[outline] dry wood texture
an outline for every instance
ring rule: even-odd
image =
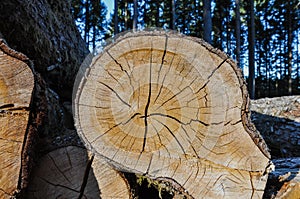
[[[182,187],[194,198],[261,198],[264,190],[267,176],[263,176],[269,163],[269,154],[264,142],[249,120],[248,113],[248,98],[246,88],[240,71],[233,62],[224,54],[206,44],[201,40],[176,34],[156,31],[129,33],[121,36],[105,48],[102,53],[95,57],[90,65],[83,74],[77,75],[81,82],[75,90],[74,115],[78,132],[89,149],[105,157],[113,163],[115,167],[121,170],[143,174],[153,178],[164,178],[171,179]]]
[[[90,199],[95,198],[109,199],[113,198],[120,199],[128,199],[131,197],[127,182],[122,175],[113,169],[102,159],[97,156],[90,156],[85,149],[73,146],[69,146],[55,150],[42,157],[39,164],[33,173],[33,179],[28,188],[28,193],[27,198],[34,199],[67,198],[75,198]]]
[[[28,61],[28,58],[22,54],[10,49],[0,38],[0,198],[9,198],[18,191],[20,187],[22,174],[21,173],[22,156],[24,144],[26,136],[26,132],[29,116],[29,106],[31,101],[31,97],[34,85],[34,78],[30,68],[24,61]]]

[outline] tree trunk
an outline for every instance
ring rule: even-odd
[[[170,26],[172,30],[175,30],[176,14],[175,11],[175,0],[171,0],[172,15],[170,16],[172,16],[171,19],[171,26]]]
[[[0,11],[0,31],[3,35],[5,39],[12,48],[25,54],[32,60],[35,66],[35,70],[40,73],[52,89],[56,92],[65,100],[71,100],[73,84],[78,70],[88,51],[75,25],[71,12],[71,6],[70,1],[60,0],[12,0],[1,2]]]
[[[240,197],[249,198],[261,198],[264,190],[269,166],[269,153],[264,141],[251,123],[248,117],[248,101],[246,88],[240,69],[224,54],[212,48],[201,40],[165,32],[140,32],[136,33],[127,33],[105,48],[105,52],[95,58],[89,68],[78,77],[81,82],[75,92],[74,115],[78,132],[88,149],[107,158],[119,170],[141,174],[153,178],[172,179],[174,184],[184,188],[189,195],[195,198],[236,198]]]
[[[240,0],[235,0],[236,8],[236,58],[237,64],[240,68],[240,57],[241,41],[241,34],[240,29],[241,25],[240,12]]]
[[[292,95],[292,61],[293,57],[292,53],[293,33],[292,27],[293,21],[293,20],[291,16],[291,1],[288,1],[286,2],[287,6],[287,20],[288,26],[287,35],[288,33],[287,40],[288,40],[287,43],[288,50],[287,55],[287,67],[288,75],[287,73],[288,81],[288,95]]]
[[[118,23],[118,0],[114,0],[114,35],[118,34],[119,30],[118,25],[119,21]]]
[[[21,192],[26,185],[28,178],[28,171],[26,165],[30,164],[26,158],[26,154],[28,149],[28,141],[27,137],[31,135],[28,133],[27,124],[30,118],[30,108],[31,100],[34,84],[34,78],[28,63],[29,59],[24,55],[13,50],[8,47],[0,37],[0,125],[0,173],[0,198],[9,198]]]
[[[203,15],[204,23],[204,40],[210,44],[211,44],[211,37],[212,27],[211,10],[211,0],[204,0],[204,13],[203,11],[204,17]]]
[[[27,198],[43,199],[46,198],[100,198],[104,199],[117,198],[127,199],[131,198],[128,184],[123,175],[113,169],[107,164],[105,160],[100,157],[88,154],[86,150],[82,148],[71,146],[52,151],[41,158],[39,165],[35,169],[33,175],[33,179],[28,189]]]
[[[255,32],[254,13],[254,0],[250,0],[249,3],[249,19],[248,32],[249,52],[249,82],[248,84],[250,97],[251,99],[255,99]]]
[[[134,0],[134,9],[133,24],[133,30],[136,30],[137,29],[138,17],[138,4],[137,0]]]

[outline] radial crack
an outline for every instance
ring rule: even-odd
[[[102,82],[98,82],[101,84],[105,86],[109,89],[114,93],[115,93],[115,94],[122,103],[123,103],[130,108],[131,108],[131,104],[130,106],[126,101],[125,103],[125,99],[124,101],[115,90],[108,85]]]
[[[85,188],[87,184],[89,175],[91,169],[92,163],[94,159],[94,154],[88,162],[85,170],[85,172],[83,178],[82,184],[80,189],[80,193],[78,197],[78,199],[81,199],[84,193]]]
[[[149,77],[149,87],[147,103],[145,107],[145,111],[144,113],[145,117],[144,119],[145,129],[143,143],[142,151],[143,153],[145,148],[147,136],[148,130],[148,123],[147,119],[148,111],[150,105],[151,99],[151,87],[152,73],[151,75],[152,71],[152,55],[153,57],[152,50],[153,50],[151,45],[151,47],[151,53],[150,60]]]

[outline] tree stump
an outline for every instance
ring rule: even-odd
[[[0,39],[0,152],[0,198],[9,198],[21,189],[22,180],[24,180],[22,164],[23,159],[22,155],[24,152],[24,145],[27,135],[27,128],[29,117],[29,107],[31,102],[31,98],[34,85],[34,78],[31,70],[25,61],[29,61],[26,56],[11,49],[6,45],[2,39]]]
[[[86,199],[97,198],[107,199],[114,198],[127,199],[131,198],[129,188],[127,182],[122,175],[107,164],[105,160],[97,156],[92,156],[83,148],[73,146],[69,146],[55,150],[42,157],[39,164],[33,173],[33,180],[29,185],[27,198],[43,199],[46,198],[82,198]]]
[[[249,120],[248,95],[241,73],[234,62],[223,53],[213,48],[201,40],[172,33],[156,31],[150,32],[143,32],[127,33],[117,38],[97,56],[93,60],[89,67],[77,77],[80,81],[78,88],[74,88],[74,115],[77,131],[89,149],[106,158],[119,170],[141,174],[154,179],[165,179],[174,181],[174,186],[182,187],[191,196],[195,198],[261,198],[265,187],[269,165],[269,153],[264,141]]]

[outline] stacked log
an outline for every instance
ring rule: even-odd
[[[214,49],[201,40],[171,33],[155,32],[144,32],[128,33],[117,38],[100,53],[83,73],[78,75],[80,82],[75,90],[74,109],[74,114],[77,130],[89,150],[107,159],[118,170],[135,173],[154,179],[167,179],[172,181],[175,186],[182,187],[188,195],[194,198],[262,198],[268,174],[272,167],[269,161],[270,155],[264,141],[250,121],[248,106],[249,99],[241,73],[236,64],[220,51]]]
[[[130,199],[131,195],[129,187],[127,182],[123,175],[110,167],[105,160],[97,156],[93,156],[84,149],[76,146],[69,146],[54,150],[42,157],[39,164],[33,172],[33,178],[28,189],[27,198],[96,198],[103,198]]]
[[[31,70],[28,64],[28,57],[9,48],[4,41],[5,40],[0,39],[0,152],[0,198],[9,198],[21,191],[28,178],[28,174],[25,165],[30,164],[24,155],[30,149],[26,147],[28,135],[27,130],[30,116],[30,109],[31,100],[34,84],[34,78]]]

